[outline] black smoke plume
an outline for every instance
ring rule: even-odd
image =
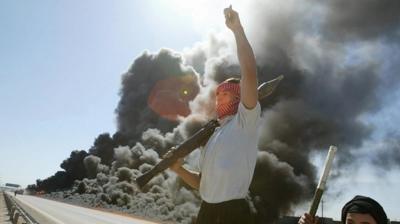
[[[61,163],[60,167],[66,171],[57,171],[54,175],[43,180],[38,179],[36,182],[36,186],[30,186],[36,188],[33,190],[40,191],[51,192],[53,191],[66,189],[71,188],[75,180],[81,180],[86,177],[87,177],[83,161],[85,157],[89,155],[86,151],[82,150],[76,150],[71,152],[70,157],[66,159]]]
[[[395,169],[399,169],[400,167],[400,135],[398,134],[391,134],[387,136],[386,136],[384,140],[381,144],[380,143],[374,152],[370,157],[370,160],[372,164],[377,164],[381,171],[387,172],[389,170]]]
[[[129,138],[123,134],[119,132],[117,132],[111,137],[109,133],[104,133],[99,135],[95,140],[93,145],[89,150],[89,154],[97,156],[101,159],[101,163],[105,165],[110,166],[112,162],[115,159],[113,158],[114,152],[114,148],[118,147],[119,146],[123,146],[128,145],[129,141]]]
[[[121,99],[116,110],[119,131],[134,141],[139,141],[144,131],[150,128],[156,128],[163,132],[169,131],[178,124],[177,122],[169,120],[157,114],[155,110],[151,108],[151,104],[159,107],[160,103],[165,107],[175,104],[180,104],[177,106],[187,107],[188,102],[194,98],[198,91],[197,81],[195,72],[192,68],[183,66],[181,57],[177,54],[169,50],[163,49],[157,54],[151,54],[145,52],[135,60],[133,64],[126,74],[122,77]],[[163,81],[167,82],[166,86],[156,86]],[[175,116],[185,115],[186,109],[183,114],[176,112]],[[166,111],[166,116],[171,116],[170,111]],[[172,86],[179,87],[171,90]],[[167,81],[172,79],[171,83]]]

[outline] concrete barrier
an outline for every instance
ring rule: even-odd
[[[10,222],[11,220],[13,224],[40,224],[32,218],[29,214],[25,212],[11,196],[6,194],[3,194],[5,199],[7,208],[9,212],[10,218]],[[18,222],[21,221],[22,221],[23,222]],[[21,216],[21,220],[20,219]]]

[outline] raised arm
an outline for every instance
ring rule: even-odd
[[[257,88],[258,84],[255,57],[251,46],[248,41],[243,28],[240,22],[239,16],[237,12],[233,10],[231,6],[228,8],[224,9],[225,21],[227,26],[233,33],[235,37],[237,48],[237,53],[240,65],[241,73],[241,101],[247,109],[251,109],[255,107],[258,101]]]

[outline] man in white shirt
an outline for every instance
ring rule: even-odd
[[[200,173],[183,168],[181,160],[170,167],[175,172],[187,183],[199,191],[203,201],[197,219],[197,224],[249,223],[251,219],[250,209],[244,198],[247,194],[254,171],[257,157],[257,125],[259,121],[261,110],[258,100],[256,64],[254,54],[245,34],[239,19],[238,13],[230,7],[223,10],[227,27],[232,31],[235,37],[241,72],[241,79],[228,79],[218,86],[216,92],[216,109],[220,126],[215,131],[201,151],[200,166]]]

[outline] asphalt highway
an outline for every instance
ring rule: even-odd
[[[23,195],[18,195],[17,199],[20,205],[37,221],[41,224],[114,224],[158,224],[155,222],[147,221],[142,219],[133,217],[126,215],[114,214],[114,213],[81,207],[33,196]]]

